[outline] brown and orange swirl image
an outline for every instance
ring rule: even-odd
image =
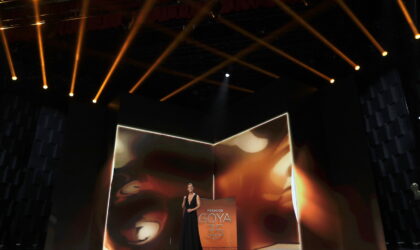
[[[293,160],[287,116],[284,115],[219,142],[214,143],[204,142],[118,125],[112,172],[112,182],[110,190],[104,241],[104,249],[110,250],[153,249],[178,249],[182,215],[181,201],[186,194],[186,183],[193,182],[197,193],[204,199],[232,199],[236,205],[237,229],[237,237],[232,237],[239,249],[300,249],[298,223],[293,200]]]

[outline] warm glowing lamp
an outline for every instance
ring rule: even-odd
[[[72,97],[74,96],[74,93],[69,93],[69,96]]]
[[[357,71],[360,70],[360,65],[356,65],[354,69]]]
[[[334,78],[331,78],[329,82],[332,84],[336,81],[335,80]]]
[[[93,103],[97,103],[97,100],[95,99],[92,100]]]
[[[44,90],[48,89],[48,86],[47,85],[43,85],[43,89],[46,89]]]
[[[14,81],[16,81],[18,79],[17,76],[12,76],[11,80],[12,79]]]
[[[384,57],[388,55],[388,52],[387,51],[383,51],[382,54],[383,58]]]

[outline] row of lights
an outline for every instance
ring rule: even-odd
[[[106,77],[92,102],[97,103],[99,97],[107,84],[109,80],[140,28],[144,23],[156,0],[147,0],[140,10],[136,20],[123,45],[120,49]],[[278,6],[339,56],[353,67],[356,71],[360,70],[361,66],[355,63],[307,22],[283,2],[279,0],[273,0]],[[211,12],[212,17],[229,27],[253,39],[256,43],[267,47],[290,60],[296,64],[329,81],[332,85],[336,80],[325,75],[286,53],[274,47],[266,41],[255,36],[220,16],[217,17]],[[77,74],[78,64],[79,62],[85,29],[88,9],[89,4],[89,0],[82,0],[83,2],[74,65],[69,96],[73,98]],[[235,55],[184,85],[160,100],[164,101],[177,94],[225,66],[244,56],[256,48],[254,43],[253,45],[241,51]],[[153,71],[176,47],[180,43],[185,40],[191,29],[186,29],[176,36],[174,40],[158,58],[155,62],[133,87],[129,92],[133,93],[137,88]],[[43,88],[48,89],[45,64],[41,26],[45,21],[40,20],[39,5],[39,0],[33,0],[35,17],[35,25],[36,27],[43,83]],[[335,0],[342,9],[360,29],[380,52],[383,57],[388,56],[388,51],[384,50],[382,47],[345,3],[343,0]],[[11,79],[16,81],[18,78],[15,72],[12,59],[5,32],[7,27],[2,26],[0,21],[0,31],[9,66],[11,73]],[[416,39],[420,39],[420,35],[405,5],[402,0],[396,0]],[[209,11],[213,5],[215,1],[211,0],[208,5],[201,9],[202,13],[193,18],[188,27],[193,27],[200,22],[203,13]],[[186,0],[186,2],[196,7],[194,2],[190,0]],[[229,72],[224,75],[229,78]]]

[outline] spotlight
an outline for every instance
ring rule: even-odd
[[[230,74],[229,73],[225,73],[225,77],[228,78],[230,77]]]
[[[420,34],[416,34],[415,37],[415,39],[420,39]]]
[[[97,103],[97,100],[95,99],[92,100],[93,103]]]
[[[18,79],[17,76],[12,76],[11,80],[12,79],[14,81],[16,81]]]
[[[43,85],[43,89],[46,89],[44,90],[48,89],[48,86],[47,85]]]
[[[383,58],[384,57],[388,55],[388,52],[387,51],[383,51],[382,54]]]
[[[69,96],[72,97],[74,96],[74,93],[71,92],[70,94],[69,92]]]
[[[329,82],[332,84],[334,84],[335,80],[334,78],[331,78]]]
[[[360,70],[360,66],[358,65],[356,65],[354,69],[357,71]]]

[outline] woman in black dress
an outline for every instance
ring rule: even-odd
[[[192,191],[194,188],[192,183],[188,183],[187,189],[189,194],[183,198],[182,207],[184,212],[183,215],[180,250],[202,250],[199,234],[198,227],[198,223],[196,210],[200,207],[200,197]]]

